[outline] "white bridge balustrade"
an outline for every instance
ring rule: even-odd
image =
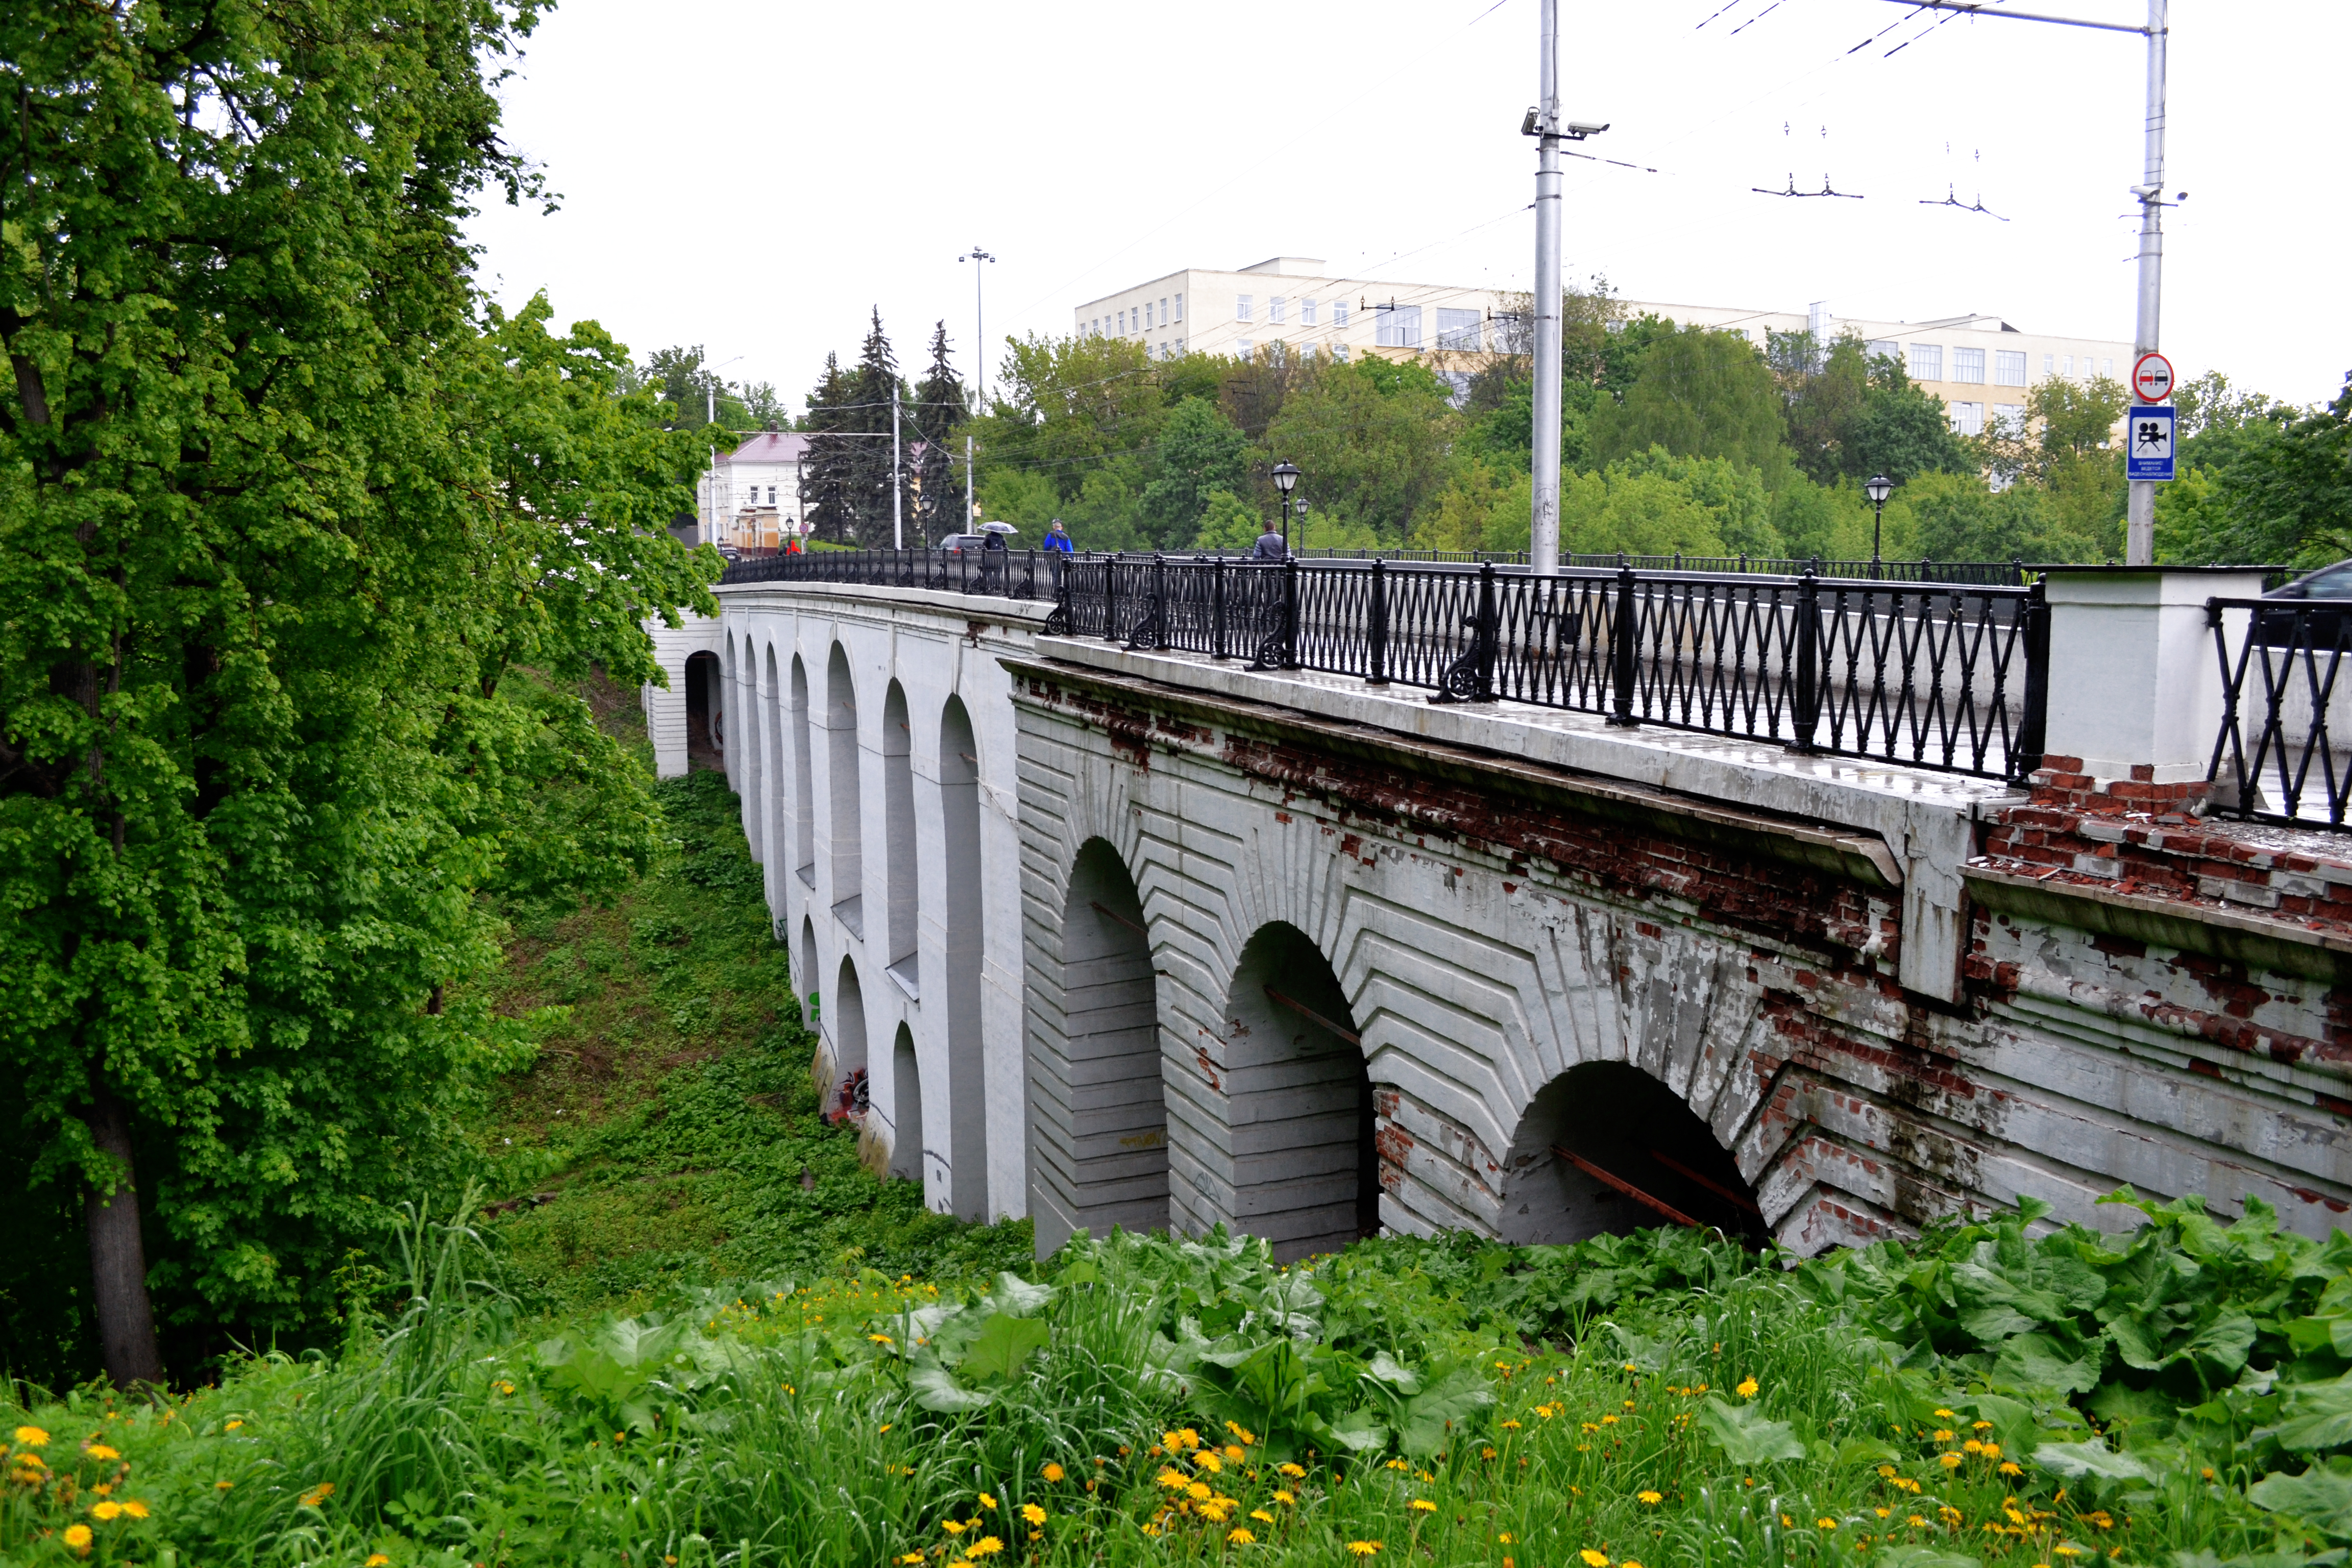
[[[2097,1198],[2125,1182],[2153,1196],[2200,1193],[2221,1215],[2260,1198],[2297,1231],[2325,1231],[2352,1209],[2352,857],[2319,835],[2236,840],[2196,811],[2226,691],[2202,604],[2258,588],[2256,577],[2088,572],[2024,587],[1796,587],[1586,574],[1571,623],[1545,594],[1473,571],[1408,585],[1364,567],[1171,575],[1161,563],[968,563],[873,552],[730,574],[719,618],[655,635],[670,686],[645,694],[660,769],[688,766],[690,656],[716,658],[703,704],[820,1043],[813,1070],[862,1122],[877,1171],[923,1182],[929,1206],[974,1219],[1030,1215],[1045,1251],[1079,1228],[1235,1226],[1302,1257],[1377,1226],[1544,1242],[1677,1219],[1814,1249],[2039,1197],[2061,1218],[2112,1228],[2132,1216]],[[1917,728],[1869,745],[1830,733],[1838,703],[1930,700],[1994,711],[1998,735],[1909,764]],[[1976,637],[1970,665],[1801,659],[1804,626],[1829,650],[1916,634],[1927,617]],[[1769,694],[1779,715],[1666,728],[1654,686]],[[2046,637],[2047,695],[2022,680],[2031,637]]]

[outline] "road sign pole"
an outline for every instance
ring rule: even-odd
[[[2135,361],[2159,349],[2162,247],[2161,212],[2163,205],[2168,0],[2148,0],[2147,91],[2143,179],[2138,193],[2142,206],[2135,351]],[[2135,479],[2128,485],[2126,564],[2153,565],[2155,482]]]
[[[1535,268],[1532,423],[1530,570],[1537,575],[1550,575],[1558,569],[1560,475],[1562,457],[1561,407],[1563,279],[1558,68],[1558,0],[1539,0],[1539,100],[1536,127],[1540,139],[1536,207],[1537,252]]]

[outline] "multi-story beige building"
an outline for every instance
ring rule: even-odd
[[[1429,356],[1442,374],[1463,387],[1480,356],[1524,337],[1516,313],[1526,298],[1478,288],[1350,279],[1331,275],[1318,259],[1279,257],[1233,271],[1189,268],[1081,304],[1074,314],[1077,333],[1122,336],[1142,343],[1156,358],[1197,352],[1247,357],[1267,349],[1291,354]],[[1617,302],[1627,320],[1647,314],[1741,332],[1763,346],[1769,332],[1811,330],[1824,343],[1850,333],[1904,361],[1914,382],[1945,401],[1956,429],[1975,435],[1995,416],[2022,420],[2028,390],[2041,380],[2127,376],[2132,345],[2120,341],[2025,332],[1997,316],[1972,314],[1911,322],[1835,316],[1822,302],[1796,312],[1622,300]]]

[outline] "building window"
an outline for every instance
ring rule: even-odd
[[[1480,312],[1475,310],[1439,308],[1436,311],[1439,349],[1475,352],[1482,348],[1481,320]]]
[[[2114,363],[2112,359],[2103,359],[2101,363],[2101,375],[2112,376],[2114,370]]]
[[[1245,362],[1253,357],[1255,344],[1252,339],[1242,338],[1235,341],[1236,355]]]
[[[767,501],[770,506],[774,506],[777,502],[777,487],[771,485],[768,489]]]
[[[1349,363],[1351,352],[1346,343],[1333,343],[1330,350],[1331,356],[1335,363]],[[1339,307],[1343,311],[1345,307]]]
[[[1956,433],[1967,436],[1981,435],[1983,429],[1984,405],[1979,402],[1953,402],[1947,405],[1951,426]]]
[[[1300,301],[1300,321],[1302,324],[1311,326],[1318,324],[1318,301],[1310,297]]]
[[[1441,372],[1440,378],[1449,388],[1448,401],[1455,407],[1462,407],[1466,403],[1470,389],[1472,378],[1469,373],[1461,371]]]
[[[1286,320],[1286,301],[1284,296],[1270,296],[1267,301],[1268,310],[1267,319],[1270,323],[1283,323]]]
[[[1237,294],[1236,299],[1236,320],[1245,321],[1253,320],[1253,296],[1249,294]]]
[[[1421,307],[1384,304],[1374,307],[1377,346],[1419,349],[1422,345]]]
[[[1175,353],[1180,355],[1185,353],[1185,340],[1181,338],[1175,340],[1173,346]]]
[[[1169,300],[1164,296],[1159,302],[1159,325],[1164,328],[1169,324]]]
[[[2074,374],[2074,359],[2071,354],[2063,357],[2062,363],[2063,374],[2070,377]]]
[[[1117,331],[1119,335],[1125,335],[1127,329],[1126,321],[1127,318],[1127,312],[1124,309],[1117,311]]]
[[[1866,359],[1891,358],[1900,361],[1903,357],[1901,345],[1894,340],[1873,340],[1868,342],[1865,352]]]
[[[1180,324],[1183,321],[1183,296],[1181,292],[1173,295],[1174,308],[1174,321]]]
[[[1994,384],[2006,386],[2022,386],[2027,384],[2027,356],[2023,352],[1996,351],[1994,354]]]
[[[1914,381],[1939,381],[1943,379],[1942,345],[1914,342],[1908,345],[1908,374]]]
[[[1349,323],[1349,308],[1343,300],[1334,301],[1332,311],[1332,324],[1339,328],[1345,328]]]
[[[2025,432],[2026,412],[2024,405],[2012,404],[2000,404],[1992,406],[1992,416],[2003,434],[2014,437],[2021,437]]]
[[[2042,373],[2045,377],[2053,375],[2054,372],[2055,356],[2051,353],[2044,353],[2042,357]]]
[[[1953,352],[1953,372],[1951,379],[1958,383],[1982,384],[1986,382],[1985,351],[1979,348],[1956,347]]]

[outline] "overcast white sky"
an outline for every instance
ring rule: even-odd
[[[546,167],[561,212],[490,208],[473,226],[486,282],[510,306],[544,289],[560,321],[593,317],[637,352],[700,342],[732,379],[773,381],[797,412],[829,349],[853,359],[873,304],[911,372],[938,318],[970,369],[975,244],[1001,258],[987,269],[987,335],[1067,332],[1076,303],[1184,266],[1237,268],[1279,253],[1324,258],[1343,276],[1525,288],[1532,276],[1533,145],[1517,129],[1536,91],[1536,0],[1192,0],[1192,4],[758,4],[751,0],[565,0],[533,38],[505,93],[510,142]],[[1565,224],[1570,277],[1604,273],[1625,297],[1919,320],[1981,310],[2033,331],[2130,339],[2146,46],[2137,37],[2011,21],[1924,18],[1885,0],[1562,1],[1564,110],[1614,126],[1587,150],[1657,167],[1655,174],[1571,162]],[[2209,368],[2296,402],[2332,397],[2352,363],[2342,290],[2347,205],[2330,196],[2352,11],[2342,0],[2173,0],[2168,184],[2191,199],[2168,215],[2163,346],[2185,377]],[[2026,0],[2024,9],[2140,22],[2145,0]],[[1831,182],[1864,201],[1769,199],[1792,176],[1801,191]],[[1951,189],[2011,221],[1917,205]]]

